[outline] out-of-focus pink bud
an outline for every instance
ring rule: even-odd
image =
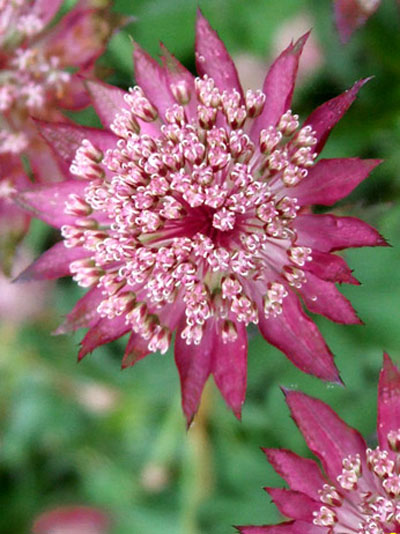
[[[75,506],[73,507],[62,507],[46,512],[37,518],[33,526],[33,534],[109,534],[110,520],[105,513],[97,509],[83,506]]]

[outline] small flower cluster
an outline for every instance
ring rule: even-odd
[[[2,117],[3,129],[0,136],[0,154],[22,154],[37,136],[29,121],[29,116],[61,118],[59,107],[78,108],[88,104],[81,83],[71,72],[71,68],[87,72],[92,68],[94,61],[102,51],[112,28],[101,15],[91,8],[88,0],[83,0],[54,27],[48,27],[63,2],[56,0],[49,6],[41,0],[0,0],[0,46],[2,54],[2,63],[0,97],[0,113]]]
[[[315,534],[390,534],[400,531],[400,372],[386,354],[379,382],[378,399],[378,429],[379,446],[373,449],[368,448],[359,433],[348,426],[325,404],[301,393],[292,391],[286,392],[286,398],[293,417],[303,434],[310,448],[321,461],[327,476],[323,476],[315,462],[301,458],[286,450],[265,449],[266,456],[277,472],[287,480],[291,489],[266,488],[281,512],[293,521],[276,526],[252,527],[239,527],[241,534],[274,534],[278,532],[288,534],[310,533]]]
[[[47,182],[62,180],[62,171],[51,150],[43,141],[31,117],[58,120],[64,119],[60,108],[77,109],[88,106],[89,100],[78,73],[88,75],[93,72],[95,59],[103,52],[107,40],[119,20],[106,18],[107,8],[102,9],[91,7],[92,0],[79,0],[73,9],[52,26],[52,22],[64,0],[0,0],[0,48],[1,52],[0,101],[0,216],[4,238],[0,240],[0,267],[7,273],[10,269],[14,250],[29,225],[29,217],[13,204],[15,193],[28,186],[32,178],[38,181]],[[21,163],[21,155],[28,164],[30,179],[26,174],[26,170]]]
[[[48,112],[55,99],[61,99],[71,81],[71,74],[63,69],[60,64],[60,57],[49,52],[37,42],[46,25],[46,20],[25,0],[12,1],[8,0],[3,0],[0,4],[0,45],[2,52],[7,58],[6,64],[2,66],[0,94],[0,114],[15,114],[19,117],[31,114]],[[29,143],[27,136],[22,130],[16,131],[1,131],[0,142],[0,154],[9,152],[18,154],[24,151]]]

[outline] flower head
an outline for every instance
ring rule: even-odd
[[[286,391],[286,399],[294,420],[304,436],[309,447],[322,463],[324,475],[314,461],[302,458],[287,450],[273,449],[263,449],[274,469],[288,482],[289,489],[266,488],[281,513],[292,521],[273,526],[251,527],[239,527],[239,533],[244,534],[393,534],[400,532],[400,371],[385,353],[378,388],[378,420],[377,425],[378,447],[368,448],[362,436],[343,421],[323,402],[296,391]]]
[[[90,0],[79,0],[76,7],[53,26],[52,21],[64,0],[53,0],[49,2],[41,0],[0,0],[0,199],[0,218],[5,212],[2,202],[10,202],[14,191],[20,189],[20,181],[13,179],[23,173],[20,159],[22,155],[28,160],[35,179],[48,182],[60,179],[60,171],[51,151],[38,134],[31,117],[59,120],[63,118],[59,108],[77,109],[86,106],[89,102],[82,82],[76,74],[92,73],[95,60],[101,54],[114,26],[107,21],[104,10],[90,8]],[[14,240],[14,232],[7,231],[7,242]],[[1,255],[9,255],[0,243]],[[19,219],[27,218],[27,214],[19,213]],[[11,192],[7,197],[5,192],[8,185]],[[2,261],[3,270],[7,267]]]
[[[353,32],[360,27],[365,24],[368,19],[378,8],[382,0],[334,0],[334,7],[337,29],[339,33],[341,41],[345,43],[349,40]]]
[[[98,9],[91,9],[88,0],[80,0],[75,8],[54,25],[49,25],[64,1],[56,0],[50,3],[39,0],[0,0],[0,39],[1,59],[0,122],[2,129],[0,137],[0,154],[21,154],[26,152],[39,137],[29,120],[31,116],[49,119],[62,119],[59,107],[79,108],[89,103],[81,81],[71,70],[87,73],[93,69],[94,62],[103,50],[112,28]]]
[[[201,13],[197,23],[196,58],[199,75],[196,79],[162,46],[163,67],[136,46],[134,53],[137,85],[127,93],[95,82],[88,82],[93,101],[107,131],[43,123],[42,132],[70,167],[71,180],[23,193],[19,200],[44,220],[60,228],[64,240],[49,251],[22,276],[56,277],[71,273],[80,286],[90,289],[58,332],[89,326],[79,354],[80,358],[101,344],[131,333],[122,366],[131,365],[151,352],[166,352],[175,330],[175,357],[181,380],[184,412],[190,422],[197,409],[203,387],[211,373],[229,406],[239,415],[246,389],[247,325],[256,324],[265,338],[284,352],[302,370],[327,380],[339,380],[332,356],[315,324],[303,312],[299,296],[310,310],[342,323],[360,322],[348,301],[336,289],[335,282],[357,283],[343,259],[331,252],[342,248],[384,244],[377,231],[355,218],[310,214],[309,205],[315,203],[329,205],[348,194],[378,164],[378,160],[330,159],[316,161],[332,127],[349,107],[364,81],[358,82],[351,90],[319,107],[302,126],[290,107],[299,58],[307,36],[288,46],[268,71],[263,90],[243,92],[233,63],[224,46]]]

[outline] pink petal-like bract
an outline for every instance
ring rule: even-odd
[[[311,214],[310,203],[332,204],[353,190],[379,162],[354,158],[315,161],[331,130],[351,104],[364,80],[342,95],[319,107],[302,126],[290,108],[299,59],[306,42],[307,34],[282,52],[265,78],[263,90],[242,92],[234,64],[226,48],[200,12],[197,20],[196,57],[200,76],[195,79],[162,44],[162,65],[134,45],[137,86],[126,92],[93,80],[86,83],[105,130],[40,122],[41,131],[64,166],[68,167],[71,177],[61,184],[31,188],[19,195],[19,202],[48,223],[60,228],[66,249],[78,251],[68,264],[74,279],[90,291],[58,330],[63,332],[83,326],[91,328],[83,341],[80,358],[97,346],[130,331],[131,336],[123,360],[123,367],[129,367],[153,351],[167,352],[175,331],[175,357],[181,383],[183,411],[189,423],[196,414],[205,382],[212,375],[228,406],[239,417],[245,395],[247,376],[247,324],[257,324],[266,340],[283,351],[298,368],[326,380],[341,382],[332,355],[316,325],[304,311],[302,302],[312,311],[342,323],[360,323],[349,301],[340,294],[334,283],[358,283],[343,259],[332,252],[346,247],[385,245],[383,238],[373,228],[355,218]],[[54,260],[51,255],[23,275],[50,278],[49,268]],[[54,267],[61,275],[68,271],[56,263]]]
[[[305,533],[320,534],[395,534],[400,532],[400,371],[385,353],[378,389],[378,447],[368,449],[360,434],[343,421],[324,403],[300,392],[285,391],[292,417],[303,434],[310,449],[322,462],[325,474],[321,473],[316,461],[301,458],[290,451],[275,449],[263,449],[273,468],[288,482],[289,489],[266,488],[281,513],[288,518],[289,522],[261,527],[237,527],[241,534],[263,533],[268,534],[282,533],[293,534]]]

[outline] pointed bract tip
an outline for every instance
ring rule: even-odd
[[[242,420],[242,418],[241,409],[237,410],[233,410],[233,412],[235,416],[238,420],[240,423]]]
[[[28,267],[24,270],[21,273],[11,280],[11,283],[14,284],[22,282],[28,282],[33,280],[33,276]]]
[[[382,159],[375,158],[373,159],[369,159],[359,160],[366,166],[368,166],[368,174],[370,174],[373,170],[384,162],[384,160]]]
[[[193,414],[189,416],[185,414],[186,416],[186,431],[188,432],[190,429],[192,425],[194,420],[195,414]]]
[[[378,238],[375,246],[389,247],[391,248],[393,247],[383,236],[379,234],[379,236]]]
[[[392,382],[396,382],[400,381],[400,370],[390,357],[385,351],[383,354],[383,364],[380,372],[379,385],[380,391],[384,384]]]
[[[354,99],[355,98],[360,89],[371,80],[376,76],[368,76],[370,77],[363,78],[357,81],[342,94],[349,94],[354,95]]]
[[[363,78],[355,82],[352,87],[347,90],[349,91],[353,91],[357,92],[366,84],[376,76],[368,76],[370,77]]]
[[[326,376],[314,375],[318,378],[324,381],[329,383],[338,385],[342,387],[344,386],[344,383],[342,379],[336,366],[335,364],[334,366],[334,373],[331,372],[329,376]],[[332,357],[334,358],[334,356],[332,353]]]
[[[77,361],[79,364],[88,353],[87,351],[82,348],[79,351],[77,359]]]
[[[332,383],[337,385],[341,387],[346,387],[345,383],[339,374],[338,377],[336,380],[332,381]],[[362,324],[364,324],[363,322]]]
[[[323,381],[333,385],[336,385],[341,387],[345,387],[345,383],[338,372],[337,372],[336,376],[328,379],[323,379]],[[356,322],[355,324],[357,324]],[[364,324],[363,322],[362,324]]]
[[[391,370],[393,369],[398,370],[396,365],[395,365],[387,352],[384,352],[383,355],[383,366],[382,371],[386,371]]]
[[[298,44],[302,46],[307,42],[308,38],[309,38],[312,31],[310,28],[309,30],[302,35],[296,42],[295,46]]]
[[[280,388],[285,397],[285,398],[291,393],[296,391],[296,390],[289,388],[288,388],[284,386],[280,386]]]
[[[343,323],[345,324],[363,326],[365,326],[365,324],[363,320],[359,317],[357,312],[353,307],[354,315],[354,321],[350,323]]]
[[[355,277],[351,274],[348,277],[348,279],[342,282],[339,282],[339,284],[346,283],[359,286],[363,284]],[[353,272],[352,270],[351,272]]]
[[[199,6],[198,8],[197,6],[196,19],[196,33],[201,29],[201,25],[203,28],[205,27],[213,32],[217,32],[216,31],[212,26],[207,18],[203,13]]]
[[[294,44],[293,41],[292,41],[288,48],[283,52],[288,52],[296,54],[301,54],[302,51],[310,35],[311,31],[312,30],[308,30],[308,31],[298,38]]]
[[[69,332],[71,330],[69,330],[67,325],[67,321],[66,321],[62,323],[52,332],[52,335],[63,335]]]
[[[375,75],[371,75],[365,78],[360,79],[358,83],[362,83],[362,85],[366,84],[367,83],[371,80],[375,78]]]

